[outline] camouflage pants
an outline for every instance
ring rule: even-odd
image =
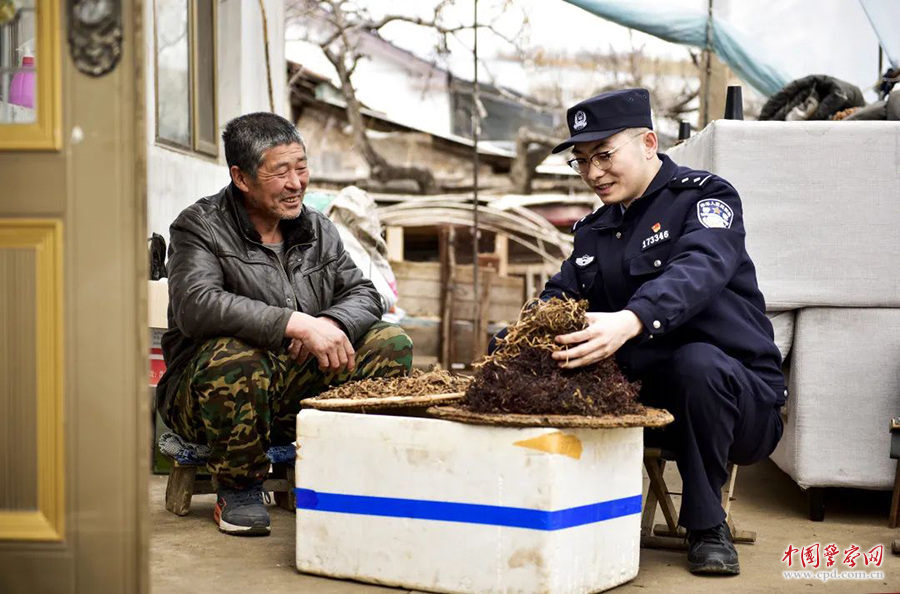
[[[289,358],[287,351],[277,352],[260,349],[233,338],[219,338],[204,342],[179,379],[166,422],[178,434],[191,442],[210,445],[211,450],[208,467],[220,485],[239,489],[264,478],[268,474],[269,462],[265,452],[270,446],[290,444],[296,437],[296,417],[303,399],[315,396],[328,388],[351,381],[375,377],[407,376],[412,364],[412,342],[399,326],[378,321],[354,347],[356,353],[354,370],[320,371],[317,359],[311,355],[302,365]]]

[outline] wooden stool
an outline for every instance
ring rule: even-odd
[[[900,525],[900,463],[898,463],[895,475],[895,481],[892,496],[892,502],[889,517],[889,528],[894,529],[898,528]]]
[[[892,502],[889,517],[889,528],[896,529],[900,524],[900,461],[898,463],[895,473],[895,481],[892,496]],[[891,438],[891,446],[890,455],[892,459],[896,459],[900,458],[900,417],[893,417],[890,424]],[[892,542],[892,553],[896,555],[900,555],[900,539],[894,539]]]
[[[895,479],[892,496],[892,503],[889,518],[889,528],[894,529],[900,526],[900,463],[898,463],[895,473]],[[890,424],[891,440],[890,457],[893,459],[900,459],[900,417],[893,417]]]
[[[667,462],[675,459],[671,452],[657,448],[644,448],[644,464],[648,474],[650,486],[643,510],[641,524],[641,546],[647,548],[657,548],[686,550],[688,546],[686,529],[678,525],[678,514],[670,496],[677,493],[670,492],[664,480],[664,470]],[[726,519],[735,543],[754,543],[757,537],[755,531],[737,530],[731,512],[731,504],[736,478],[737,466],[729,462],[728,468],[729,478],[722,492],[722,505],[726,515]],[[662,510],[666,524],[654,524],[657,506]]]
[[[184,516],[189,513],[192,496],[199,494],[210,494],[215,493],[212,482],[212,478],[208,473],[198,478],[198,471],[202,470],[206,471],[205,465],[182,465],[176,461],[169,476],[166,489],[165,504],[167,510],[179,516]],[[275,504],[288,511],[295,511],[294,486],[294,468],[292,464],[274,464],[268,478],[263,484],[263,489],[274,493]]]

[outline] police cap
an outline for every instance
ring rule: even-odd
[[[558,153],[580,142],[595,142],[613,135],[625,129],[646,127],[652,129],[651,113],[649,91],[642,88],[634,88],[607,92],[583,101],[568,109],[567,120],[570,136],[567,140],[555,147],[552,152]]]

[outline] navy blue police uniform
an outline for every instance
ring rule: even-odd
[[[648,432],[648,442],[656,440],[674,451],[684,485],[680,523],[690,529],[704,529],[719,524],[725,517],[719,493],[727,478],[726,463],[751,464],[769,456],[783,433],[779,409],[786,397],[780,354],[774,343],[772,326],[765,314],[765,302],[757,283],[755,268],[747,252],[741,205],[737,191],[726,181],[707,172],[678,166],[665,155],[659,155],[663,165],[645,193],[623,212],[618,203],[602,207],[576,224],[573,254],[547,284],[540,298],[565,297],[587,300],[591,312],[633,311],[644,325],[643,333],[625,344],[616,354],[617,362],[629,379],[642,381],[641,402],[667,408],[677,421],[660,435]]]
[[[661,167],[643,195],[624,209],[618,204],[603,206],[574,225],[574,251],[544,288],[540,298],[564,297],[588,300],[590,312],[633,311],[643,324],[643,333],[624,344],[614,356],[628,379],[641,381],[640,399],[644,404],[666,408],[675,416],[675,422],[663,431],[647,431],[646,441],[673,450],[684,483],[680,523],[690,530],[702,530],[718,525],[726,518],[719,499],[728,461],[748,465],[768,457],[779,441],[783,430],[780,409],[787,397],[779,353],[757,281],[755,267],[746,250],[742,205],[737,191],[727,181],[707,172],[679,166],[660,153]],[[569,109],[570,130],[577,133],[577,124],[597,115]],[[617,132],[624,128],[606,123],[600,125]],[[581,141],[576,133],[562,147]],[[621,110],[638,110],[629,100]],[[649,120],[649,101],[645,103],[646,117],[644,127]],[[625,128],[635,127],[635,120],[626,120]],[[612,115],[611,122],[622,121],[622,115]]]

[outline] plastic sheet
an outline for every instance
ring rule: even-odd
[[[610,0],[565,0],[570,3],[607,20],[660,38],[670,42],[706,48],[707,14],[700,11],[662,6],[658,3],[641,0],[630,0],[626,2]],[[723,20],[712,18],[711,45],[716,55],[734,71],[739,77],[765,96],[771,96],[789,82],[790,78],[775,67],[756,57],[753,44]]]

